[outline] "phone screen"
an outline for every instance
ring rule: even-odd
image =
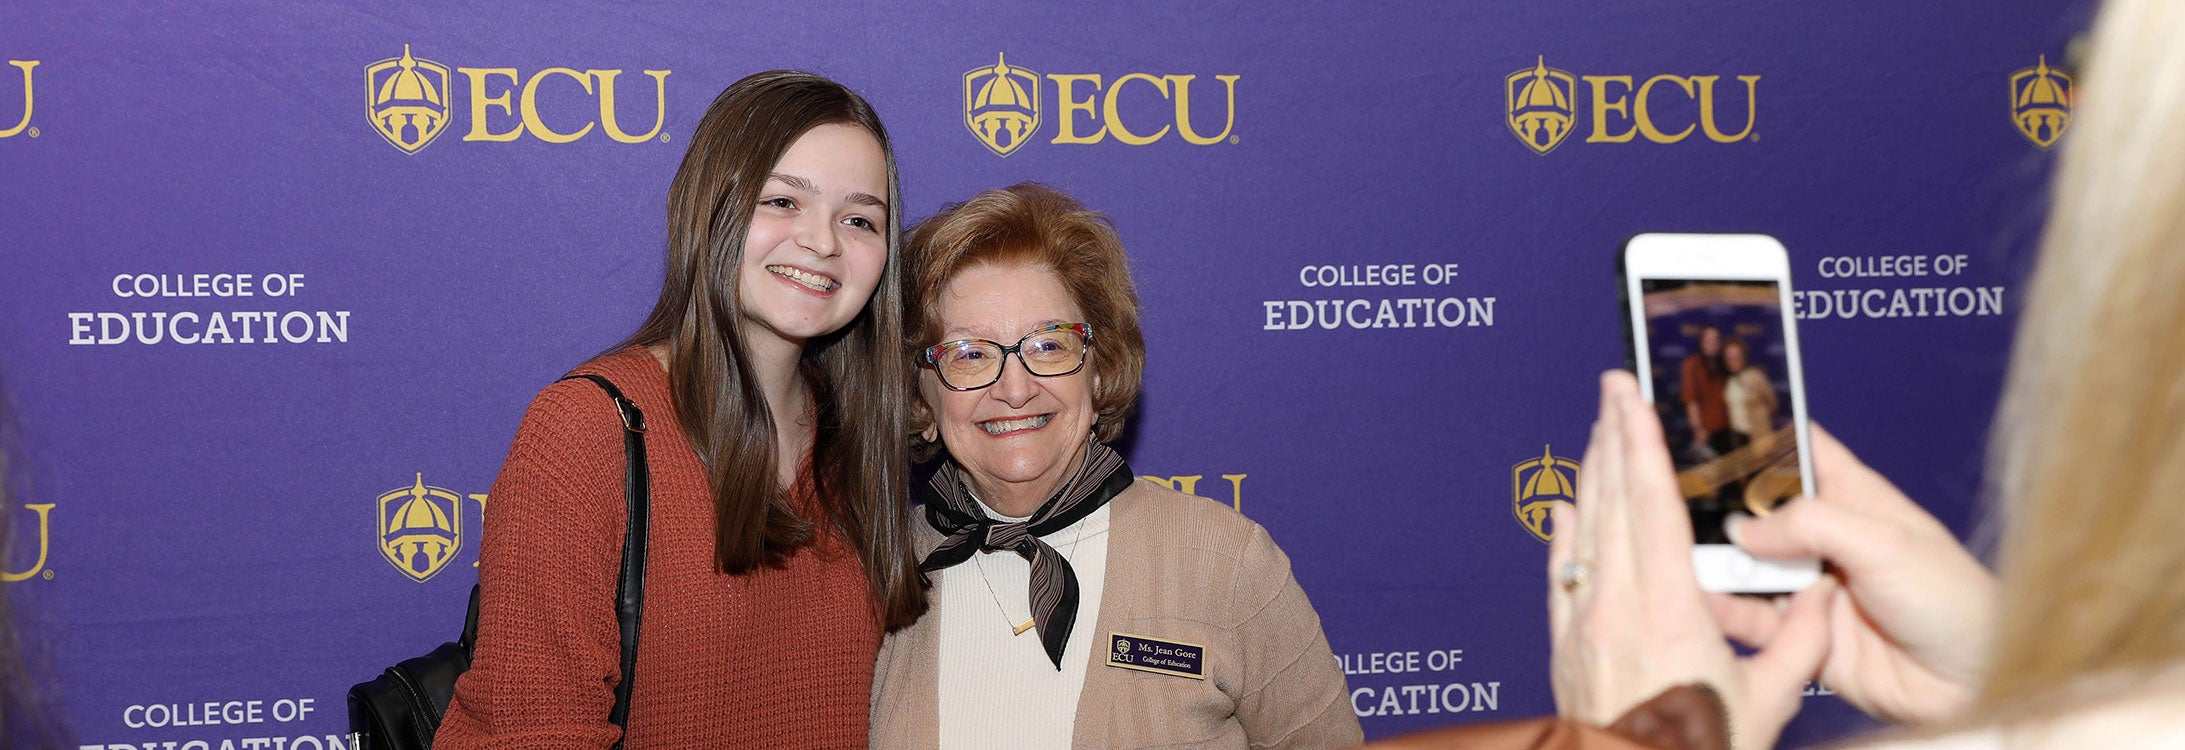
[[[1648,368],[1655,408],[1659,413],[1698,544],[1729,544],[1722,523],[1734,511],[1763,516],[1804,491],[1796,433],[1790,367],[1780,286],[1772,280],[1675,279],[1640,278]]]

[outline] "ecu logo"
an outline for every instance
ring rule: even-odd
[[[446,128],[450,120],[449,68],[438,63],[413,57],[406,43],[402,57],[377,61],[366,68],[368,115],[375,130],[391,144],[408,154],[415,154],[436,139]]]
[[[1551,523],[1551,510],[1556,502],[1575,503],[1576,478],[1581,466],[1578,462],[1553,455],[1551,447],[1544,447],[1543,455],[1515,465],[1512,469],[1513,494],[1512,507],[1513,515],[1534,537],[1543,542],[1549,541],[1555,532]]]
[[[1535,67],[1511,73],[1505,78],[1507,123],[1513,134],[1538,154],[1545,155],[1562,143],[1573,129],[1576,77],[1565,71],[1547,68],[1543,57],[1538,58]]]
[[[2051,148],[2068,128],[2071,120],[2073,90],[2071,77],[2047,66],[2044,54],[2036,67],[2019,70],[2011,77],[2011,112],[2014,126],[2022,136],[2041,149]]]
[[[964,74],[964,117],[967,128],[985,146],[999,156],[1006,157],[1022,146],[1040,124],[1040,77],[1035,71],[1007,65],[1004,56],[998,54],[996,64],[971,70]]]
[[[447,567],[461,547],[463,539],[460,496],[451,490],[423,485],[421,472],[412,486],[389,491],[377,497],[380,552],[389,563],[417,582],[425,582]]]

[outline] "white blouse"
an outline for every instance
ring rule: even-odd
[[[1111,510],[1106,505],[1071,526],[1040,538],[1070,561],[1079,587],[1079,605],[1059,671],[1048,657],[1034,628],[1012,635],[1013,627],[1030,619],[1029,562],[1013,552],[975,553],[970,560],[937,573],[933,595],[939,619],[939,743],[942,748],[1069,747],[1102,597]],[[1008,522],[1025,520],[1001,515],[981,501],[981,509],[992,518]]]

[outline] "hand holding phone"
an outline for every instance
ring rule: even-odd
[[[1700,591],[1685,503],[1662,424],[1631,373],[1614,370],[1601,378],[1601,409],[1589,439],[1574,505],[1555,508],[1557,531],[1549,542],[1549,616],[1554,645],[1550,667],[1560,714],[1602,724],[1669,686],[1704,683],[1717,691],[1739,747],[1772,747],[1776,733],[1799,708],[1801,689],[1829,654],[1832,605],[1841,591],[1827,577],[1788,598],[1782,608],[1747,597],[1710,595]],[[1751,638],[1755,630],[1727,630],[1710,608],[1723,599],[1747,604],[1774,617],[1763,637]],[[1742,655],[1731,648],[1731,636],[1755,650]]]
[[[1811,427],[1815,477],[1820,489],[1813,502],[1801,502],[1739,526],[1739,546],[1757,555],[1779,557],[1813,556],[1823,558],[1843,584],[1859,616],[1839,618],[1831,628],[1831,647],[1819,679],[1847,702],[1868,714],[1899,725],[1942,721],[1970,703],[1977,693],[1994,635],[1999,595],[1997,582],[1945,526],[1816,424]],[[1746,643],[1765,643],[1784,617],[1772,603],[1744,597],[1718,596],[1711,601],[1716,620],[1728,635]]]
[[[1791,312],[1788,255],[1780,243],[1765,235],[1640,234],[1627,242],[1620,259],[1629,359],[1644,398],[1659,414],[1694,530],[1693,561],[1701,586],[1710,592],[1777,593],[1804,589],[1819,576],[1817,559],[1756,559],[1730,543],[1723,525],[1732,514],[1767,515],[1794,498],[1812,494],[1813,482],[1797,333]]]

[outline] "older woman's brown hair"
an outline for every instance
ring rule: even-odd
[[[1005,189],[985,191],[967,201],[947,207],[920,223],[909,235],[904,246],[907,348],[904,356],[915,358],[919,349],[938,343],[944,327],[935,315],[943,289],[960,272],[985,265],[1024,264],[1051,270],[1069,291],[1094,332],[1089,365],[1093,374],[1092,402],[1097,415],[1093,434],[1101,443],[1115,440],[1135,406],[1144,368],[1144,344],[1139,322],[1140,308],[1122,244],[1109,218],[1044,185],[1023,183]],[[934,424],[930,408],[920,399],[910,399],[913,458],[922,461],[932,457],[939,445],[922,437]]]

